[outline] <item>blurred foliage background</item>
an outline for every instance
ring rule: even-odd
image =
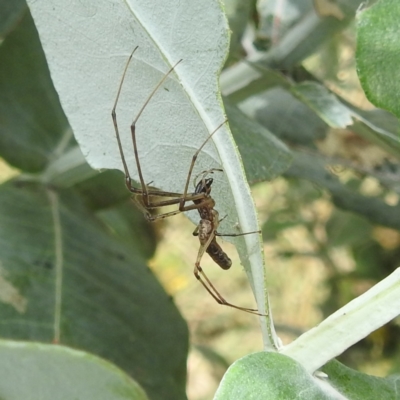
[[[278,334],[286,344],[398,268],[400,250],[399,169],[398,121],[392,114],[378,109],[368,102],[358,80],[355,61],[356,41],[355,13],[361,1],[297,0],[226,0],[225,5],[232,31],[231,52],[221,81],[227,103],[232,104],[286,145],[293,158],[291,167],[279,178],[266,182],[247,168],[251,160],[246,155],[246,132],[237,140],[251,185],[263,233],[269,290]],[[191,400],[209,399],[216,388],[227,367],[239,357],[262,348],[257,318],[216,304],[192,275],[198,247],[197,240],[192,237],[193,225],[182,215],[149,225],[130,202],[121,173],[115,171],[89,172],[89,167],[80,165],[78,169],[66,167],[57,182],[52,182],[56,190],[73,190],[80,198],[81,204],[100,221],[102,228],[124,245],[136,247],[135,259],[145,260],[174,301],[189,326],[191,341],[189,356],[187,394]],[[33,29],[26,5],[22,2],[13,6],[3,1],[0,6],[4,11],[1,26],[0,102],[3,106],[0,122],[3,138],[10,134],[9,113],[11,101],[17,102],[14,87],[5,95],[12,67],[5,62],[13,50],[26,60],[33,46],[39,46],[37,38],[11,43],[21,29]],[[338,357],[343,363],[361,371],[382,376],[399,370],[399,320],[394,320]],[[227,300],[241,306],[252,306],[252,295],[234,248],[227,243],[223,247],[233,260],[233,268],[228,272],[220,270],[209,259],[204,259],[203,267],[215,285]],[[32,174],[44,176],[53,160],[27,161],[24,154],[39,152],[25,137],[26,148],[16,158],[14,148],[2,140],[0,176],[5,185]],[[257,84],[231,90],[223,81],[239,62],[250,64],[262,74]],[[252,54],[265,54],[264,58],[256,63],[251,61]],[[162,314],[156,305],[146,313]],[[66,149],[76,146],[72,135]],[[351,123],[344,121],[347,112],[354,119]],[[2,196],[8,196],[7,191],[2,188]],[[16,333],[2,332],[11,337]]]
[[[340,101],[391,133],[394,142],[398,142],[398,121],[391,114],[375,108],[365,97],[356,72],[356,31],[354,13],[360,2],[320,1],[277,1],[227,2],[234,10],[230,16],[231,26],[239,26],[238,17],[247,14],[246,28],[241,35],[234,29],[232,47],[228,64],[236,62],[256,49],[267,52],[259,68],[265,68],[265,81],[255,96],[247,96],[244,101],[239,91],[230,95],[245,112],[286,143],[294,156],[293,165],[283,176],[268,183],[253,183],[252,189],[262,227],[270,292],[276,326],[284,343],[289,342],[374,285],[398,267],[400,244],[398,210],[399,153],[381,143],[376,133],[369,136],[357,123],[348,127],[333,127],[326,123],[329,118],[329,107],[320,113],[303,98],[296,97],[284,86],[269,83],[274,79],[272,71],[286,77],[290,85],[314,81],[336,94]],[[210,327],[212,321],[202,319],[203,308],[197,308],[192,289],[178,289],[177,299],[188,321],[195,339],[200,345],[195,347],[196,359],[208,360],[202,346],[212,347],[228,364],[242,354],[233,354],[234,349],[257,352],[259,345],[255,318],[233,312],[207,307],[207,315],[213,314],[215,326]],[[348,366],[373,375],[384,376],[399,371],[399,322],[397,318],[342,354],[338,359]],[[221,271],[212,278],[228,297],[241,305],[243,293],[249,290],[237,268],[226,277]],[[221,377],[213,359],[209,364],[216,386]],[[312,7],[321,19],[312,27]],[[297,47],[290,48],[290,42],[297,33]],[[186,310],[187,304],[194,304],[190,315]],[[306,34],[301,29],[305,25],[310,29]],[[230,313],[229,322],[223,317]],[[268,58],[272,53],[279,56]],[[180,265],[176,258],[173,264]]]

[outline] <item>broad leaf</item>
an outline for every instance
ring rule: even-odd
[[[279,400],[294,399],[321,400],[335,399],[335,397],[327,394],[324,391],[317,383],[315,378],[305,370],[302,366],[292,359],[280,354],[269,352],[261,352],[246,356],[232,364],[226,373],[215,395],[214,400],[247,399]]]
[[[247,399],[284,400],[288,399],[333,400],[341,399],[356,400],[399,399],[397,387],[400,377],[379,378],[351,370],[336,361],[332,361],[322,368],[322,372],[311,375],[298,363],[292,359],[281,354],[262,352],[246,356],[232,364],[225,375],[213,400]]]
[[[42,400],[62,400],[85,399],[108,400],[147,400],[148,398],[142,388],[133,380],[123,372],[110,363],[92,355],[65,347],[61,346],[32,343],[5,341],[0,341],[0,395],[2,399],[13,400],[32,400],[40,398]]]
[[[282,353],[296,359],[308,372],[313,373],[330,360],[339,355],[348,348],[393,319],[400,314],[400,268],[397,268],[394,272],[367,291],[331,315],[317,326],[303,334],[297,339],[282,349]]]
[[[48,163],[60,156],[63,151],[72,145],[73,139],[72,132],[68,131],[68,123],[60,107],[58,98],[49,76],[45,58],[38,39],[38,35],[27,7],[25,6],[21,15],[0,47],[0,57],[2,61],[0,71],[0,156],[7,160],[10,164],[20,169],[31,172],[38,172],[43,170]]]
[[[368,375],[351,369],[343,365],[337,361],[333,360],[324,366],[321,370],[328,375],[329,382],[344,396],[352,400],[365,400],[388,399],[398,400],[400,398],[398,388],[400,377],[397,375],[391,376],[384,378]]]
[[[330,126],[334,128],[346,128],[350,127],[356,132],[370,141],[375,143],[396,156],[400,159],[400,141],[397,135],[399,124],[391,114],[382,110],[364,111],[350,104],[332,93],[326,88],[320,84],[313,82],[305,82],[291,87],[291,92],[307,105],[324,121]],[[381,117],[378,113],[383,114]]]
[[[4,38],[12,30],[14,25],[19,21],[22,15],[26,9],[26,2],[23,0],[17,0],[10,2],[7,0],[0,0],[0,7],[1,11],[0,18],[0,37]]]
[[[361,84],[369,100],[378,107],[386,109],[392,112],[400,119],[400,105],[398,99],[398,94],[400,90],[400,84],[397,78],[398,74],[398,68],[400,61],[400,49],[398,33],[398,23],[400,16],[400,5],[398,1],[394,0],[381,0],[370,7],[360,11],[357,16],[357,69]]]
[[[40,185],[14,181],[0,186],[0,228],[1,278],[0,313],[3,323],[0,327],[1,337],[50,342],[55,341],[92,352],[114,362],[138,381],[146,390],[150,398],[181,399],[186,397],[184,393],[187,345],[187,328],[169,296],[164,291],[144,262],[139,250],[140,242],[132,235],[130,245],[124,245],[106,232],[103,225],[85,208],[76,192],[72,190],[56,192]]]
[[[274,179],[288,169],[292,161],[292,157],[290,152],[284,143],[280,141],[265,128],[247,116],[237,107],[225,102],[227,112],[232,130],[232,133],[239,148],[242,156],[247,178],[251,183]]]
[[[117,109],[118,124],[130,172],[133,179],[138,180],[131,140],[130,124],[166,71],[179,60],[183,59],[151,100],[136,125],[139,156],[145,182],[167,191],[183,192],[193,155],[206,139],[225,119],[221,98],[218,91],[218,76],[227,55],[229,40],[229,30],[219,2],[212,0],[200,2],[193,0],[184,4],[176,2],[134,0],[111,3],[105,0],[79,3],[66,7],[64,1],[58,0],[51,3],[28,1],[44,48],[53,80],[60,97],[61,103],[84,155],[94,168],[123,168],[110,115],[116,96],[120,80],[129,55],[135,47],[139,47],[128,70]],[[240,160],[227,125],[223,125],[200,153],[190,182],[201,171],[222,167],[224,173],[214,173],[213,196],[221,216],[227,216],[221,224],[221,232],[234,233],[258,230],[256,214]],[[263,257],[260,238],[254,234],[232,240],[237,246],[254,290],[260,312],[265,313]],[[194,210],[190,217],[197,222],[199,217]],[[264,341],[270,341],[264,325]]]

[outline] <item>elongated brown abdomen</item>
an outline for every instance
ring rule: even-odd
[[[222,249],[219,245],[214,238],[211,242],[206,251],[214,261],[216,263],[223,269],[226,270],[230,268],[232,264],[232,261]]]

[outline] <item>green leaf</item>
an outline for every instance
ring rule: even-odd
[[[232,133],[239,148],[242,157],[247,178],[252,183],[267,180],[271,180],[282,174],[290,165],[292,158],[291,153],[284,143],[279,140],[261,125],[248,117],[237,107],[225,102],[226,111],[231,125]]]
[[[292,359],[282,354],[267,352],[261,352],[246,356],[232,364],[226,373],[215,395],[214,400],[237,399],[261,399],[270,400],[303,399],[313,399],[317,400],[330,399],[366,400],[385,399],[399,399],[397,388],[399,377],[395,376],[384,378],[375,377],[355,371],[335,361],[331,361],[322,368],[322,372],[326,374],[316,373],[315,376],[309,374],[302,366]]]
[[[145,264],[141,255],[140,242],[133,240],[128,245],[123,245],[107,232],[102,224],[85,208],[74,190],[56,192],[37,184],[13,181],[0,186],[0,252],[2,256],[0,282],[0,314],[3,322],[0,326],[0,336],[8,338],[49,342],[55,341],[100,355],[121,367],[144,387],[150,398],[185,399],[186,356],[188,349],[188,338],[187,327],[172,301]]]
[[[325,87],[315,82],[303,82],[292,87],[291,92],[298,98],[307,105],[324,121],[332,128],[345,128],[350,127],[361,136],[370,141],[375,143],[400,159],[400,141],[397,135],[399,124],[392,115],[381,110],[364,111],[350,104],[331,92]]]
[[[34,172],[42,171],[50,161],[57,159],[63,151],[73,145],[73,139],[72,132],[68,131],[68,122],[60,107],[59,100],[49,76],[45,58],[39,42],[37,32],[28,9],[25,7],[23,18],[19,19],[0,47],[0,57],[2,61],[0,71],[0,156],[7,160],[10,164],[25,171]]]
[[[355,132],[369,141],[376,144],[386,151],[394,155],[395,157],[400,158],[400,141],[397,133],[400,126],[398,119],[385,110],[377,109],[366,111],[360,109],[348,103],[344,100],[340,99],[342,103],[346,105],[355,118],[354,122],[351,128]]]
[[[0,399],[15,400],[33,400],[37,399],[46,400],[75,400],[79,399],[114,400],[147,400],[148,398],[142,388],[133,380],[123,372],[110,363],[93,355],[61,346],[0,340]]]
[[[131,198],[131,194],[126,188],[123,175],[120,171],[114,170],[107,170],[100,173],[96,173],[96,175],[75,185],[74,188],[78,190],[86,203],[90,209],[95,211],[109,208],[122,203]],[[137,208],[133,207],[131,208],[135,209]]]
[[[85,203],[107,227],[118,240],[130,247],[135,243],[135,247],[142,256],[148,259],[154,256],[157,240],[155,232],[157,228],[155,224],[151,224],[144,218],[142,213],[132,202],[131,194],[126,189],[123,175],[120,171],[114,170],[106,170],[89,179],[81,182],[75,186]]]
[[[356,343],[400,314],[400,268],[397,268],[393,273],[378,283],[370,289],[335,312],[317,326],[306,332],[281,350],[282,354],[289,356],[296,360],[308,371],[312,373]]]
[[[400,376],[390,376],[386,378],[377,377],[365,374],[351,369],[343,365],[337,361],[333,360],[323,367],[322,371],[328,375],[329,380],[343,395],[352,400],[365,400],[388,399],[398,400],[400,398],[398,388]]]
[[[235,62],[240,59],[243,51],[242,44],[242,39],[244,35],[246,29],[248,25],[249,18],[253,10],[253,6],[252,2],[248,1],[236,0],[225,0],[224,3],[224,10],[227,16],[229,22],[229,26],[231,30],[231,34],[229,56],[227,63],[228,64]]]
[[[61,103],[83,152],[92,167],[122,169],[122,164],[110,115],[124,68],[130,53],[139,45],[128,70],[117,109],[117,118],[128,166],[133,179],[138,180],[131,136],[130,125],[156,85],[172,65],[183,59],[157,92],[136,124],[138,151],[145,182],[163,190],[183,193],[192,157],[210,133],[226,119],[218,86],[218,77],[226,58],[229,44],[229,28],[219,2],[212,0],[199,2],[195,0],[183,4],[160,1],[150,3],[144,0],[111,3],[105,0],[81,3],[68,7],[60,0],[51,3],[29,0],[29,4],[38,29],[54,83],[60,96]],[[221,223],[220,232],[231,233],[256,231],[258,227],[255,209],[238,154],[227,125],[223,125],[207,144],[197,159],[192,178],[200,172],[214,168],[222,168],[224,172],[214,174],[213,196],[220,215],[227,216]],[[260,237],[254,234],[231,239],[237,247],[251,284],[261,313],[266,313],[264,271]],[[271,347],[270,336],[264,323],[264,340]],[[198,223],[198,213],[194,210],[189,216]],[[60,30],[60,24],[68,24],[68,29]]]
[[[0,16],[0,38],[4,39],[7,35],[19,21],[22,16],[26,10],[26,2],[23,0],[15,0],[11,2],[7,0],[0,0],[0,7],[1,11]]]
[[[232,364],[226,373],[215,395],[214,400],[246,399],[281,400],[303,398],[311,400],[334,399],[335,397],[326,394],[317,383],[315,378],[305,370],[302,366],[292,359],[283,355],[271,352],[260,352],[246,356]]]
[[[271,68],[263,66],[255,62],[251,62],[242,66],[245,71],[249,66],[259,75],[259,79],[253,82],[246,82],[246,86],[235,91],[235,85],[241,86],[242,81],[237,81],[238,77],[236,75],[239,71],[235,71],[235,67],[229,68],[224,70],[221,76],[221,80],[222,90],[225,98],[228,98],[231,102],[236,104],[247,99],[252,96],[266,91],[271,88],[277,87],[289,88],[290,84],[284,75]],[[239,79],[244,79],[244,76],[240,76]]]
[[[343,128],[352,124],[352,118],[346,107],[339,102],[337,98],[324,87],[313,82],[305,82],[294,86],[293,91],[300,99],[317,113],[323,121],[324,120],[331,127]]]
[[[400,90],[400,83],[397,78],[398,74],[398,68],[400,61],[400,46],[398,32],[398,24],[400,17],[400,5],[398,1],[394,0],[381,0],[370,7],[360,11],[357,16],[357,48],[356,52],[357,68],[361,84],[369,100],[375,105],[393,112],[398,117],[400,117],[400,104],[398,100],[398,94]]]

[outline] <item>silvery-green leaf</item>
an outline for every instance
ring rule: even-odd
[[[138,180],[131,140],[130,125],[151,92],[169,68],[182,58],[183,60],[161,86],[146,108],[136,125],[138,151],[145,182],[167,191],[183,192],[192,156],[205,140],[225,118],[218,85],[219,73],[227,56],[229,41],[229,30],[221,3],[215,0],[182,2],[175,0],[150,2],[143,0],[69,2],[67,7],[63,1],[39,2],[32,0],[28,2],[41,38],[53,80],[60,97],[61,103],[85,157],[93,168],[123,168],[110,115],[123,71],[129,55],[135,47],[139,46],[128,70],[117,109],[118,123],[130,172],[133,179]],[[227,125],[223,125],[198,156],[193,175],[212,168],[222,168],[224,173],[214,173],[213,194],[221,217],[227,216],[221,224],[220,231],[226,233],[250,232],[258,229],[256,214],[241,162]],[[263,256],[259,234],[252,234],[234,240],[251,282],[260,312],[265,313]],[[270,342],[272,327],[269,336],[264,328],[265,343]],[[191,218],[197,222],[198,214],[192,211]]]

